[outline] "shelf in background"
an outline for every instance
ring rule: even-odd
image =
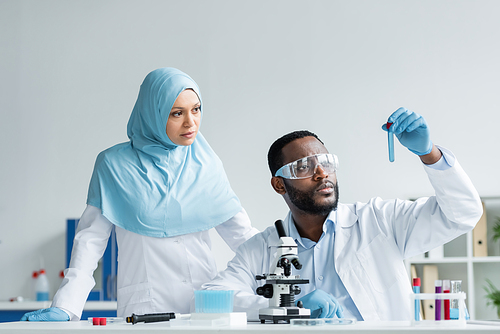
[[[434,258],[412,259],[405,260],[412,264],[433,264],[454,263],[466,263],[470,262],[475,263],[493,263],[500,262],[500,256],[487,256],[485,257],[452,257]]]
[[[437,256],[424,258],[423,254],[411,258],[405,259],[405,266],[409,277],[411,277],[411,268],[414,264],[418,275],[423,275],[423,267],[427,265],[434,265],[438,267],[439,277],[443,279],[449,279],[450,278],[462,280],[462,290],[467,293],[467,304],[470,316],[472,320],[484,319],[496,319],[497,315],[494,308],[488,304],[488,300],[485,296],[484,283],[486,278],[495,279],[500,276],[500,250],[497,244],[491,239],[492,229],[495,223],[496,217],[500,217],[500,196],[483,196],[481,199],[484,205],[486,221],[485,227],[483,215],[483,230],[479,229],[475,239],[473,230],[443,245],[442,250],[442,257],[437,251]],[[487,246],[487,253],[479,252],[475,255],[485,255],[489,254],[489,256],[474,256],[475,252],[474,245],[478,244],[481,245],[484,240]],[[484,229],[486,229],[486,235],[484,235]]]

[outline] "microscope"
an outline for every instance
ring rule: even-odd
[[[297,245],[292,238],[286,235],[282,220],[278,220],[274,223],[280,238],[277,248],[277,253],[275,258],[270,267],[270,273],[256,276],[257,280],[265,280],[266,284],[256,289],[257,294],[269,299],[269,307],[265,308],[259,310],[259,318],[262,324],[269,320],[276,324],[280,321],[285,321],[289,323],[291,319],[310,319],[310,310],[303,307],[300,301],[295,307],[295,295],[299,294],[301,290],[297,284],[305,284],[309,283],[309,279],[301,279],[299,275],[291,276],[292,265],[299,271],[302,267],[298,257]]]

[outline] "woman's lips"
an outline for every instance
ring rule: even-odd
[[[195,133],[195,131],[192,131],[187,133],[181,134],[181,136],[186,138],[190,138],[194,137]]]

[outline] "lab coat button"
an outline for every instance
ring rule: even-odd
[[[319,276],[318,279],[318,280],[322,281],[323,280],[323,276]]]

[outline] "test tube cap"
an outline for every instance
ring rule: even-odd
[[[451,280],[451,292],[454,293],[461,292],[461,285],[462,281],[460,280]]]
[[[413,278],[413,286],[421,286],[421,282],[420,278]]]

